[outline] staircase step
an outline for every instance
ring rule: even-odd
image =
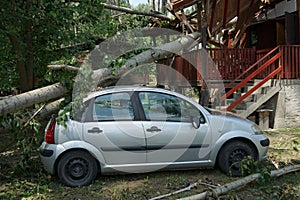
[[[252,94],[250,95],[243,100],[243,101],[248,102],[254,102],[256,99],[256,94]],[[244,93],[242,93],[242,96],[246,94]]]
[[[227,106],[216,106],[215,109],[218,110],[222,111],[226,111]]]
[[[261,94],[267,94],[267,92],[272,88],[269,86],[264,86],[266,87],[261,87]]]
[[[226,102],[226,106],[228,106],[235,102],[237,100],[233,98],[229,98],[228,100],[227,98],[225,104]]]
[[[272,97],[281,90],[281,87],[271,87],[266,94],[255,95],[258,96],[256,97],[260,96],[256,101],[251,104],[248,104],[247,106],[247,110],[246,110],[240,114],[244,117],[247,117],[252,113],[259,108]]]
[[[239,115],[244,112],[244,110],[234,109],[230,112],[237,113],[235,114]]]
[[[271,79],[269,80],[265,83],[261,86],[263,87],[270,86],[273,86],[274,80],[275,79]],[[255,79],[254,81],[254,85],[255,85],[262,81],[262,79]]]
[[[238,93],[237,92],[233,93],[233,98],[236,99],[240,98],[242,95],[242,93]]]

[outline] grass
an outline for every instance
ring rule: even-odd
[[[5,152],[0,154],[0,199],[72,199],[76,200],[83,199],[117,199],[147,199],[181,189],[195,182],[199,182],[198,186],[186,192],[171,196],[165,199],[174,199],[200,193],[213,187],[237,180],[237,178],[228,177],[216,169],[156,172],[141,174],[115,175],[103,176],[99,175],[93,184],[85,187],[73,188],[62,185],[56,176],[52,176],[43,171],[37,152],[30,157],[30,167],[21,165],[19,161],[21,156],[20,151],[15,150]],[[300,171],[289,174],[260,183],[256,182],[250,184],[242,188],[232,191],[228,194],[219,198],[222,199],[287,199],[300,199]],[[300,162],[299,152],[298,152],[300,137],[300,128],[289,129],[269,132],[267,134],[271,141],[269,155],[269,159],[264,165],[273,168]]]

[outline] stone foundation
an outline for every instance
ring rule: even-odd
[[[300,80],[282,80],[282,89],[277,96],[273,98],[273,103],[275,99],[276,101],[274,113],[274,127],[272,128],[278,129],[285,128],[300,127]]]

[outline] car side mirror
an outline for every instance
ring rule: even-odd
[[[198,117],[192,117],[191,121],[192,119],[192,124],[195,129],[198,129],[200,126],[200,118]]]

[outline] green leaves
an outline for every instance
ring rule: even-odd
[[[19,88],[21,85],[18,81],[18,79],[35,82],[37,87],[47,84],[43,77],[47,70],[46,65],[53,61],[61,60],[65,63],[71,58],[78,55],[82,50],[80,44],[90,44],[103,35],[103,30],[99,29],[102,24],[106,24],[110,20],[108,16],[102,15],[103,11],[101,4],[102,0],[66,1],[61,1],[57,0],[53,1],[40,0],[40,1],[29,0],[25,1],[1,1],[0,6],[1,10],[0,15],[0,70],[1,77],[10,77],[10,79],[4,78],[0,80],[0,90],[12,90],[13,87]],[[67,79],[70,77],[62,75],[61,80]]]
[[[240,169],[241,173],[245,176],[246,175],[257,173],[259,173],[262,175],[258,180],[259,183],[264,183],[269,180],[270,180],[271,176],[270,175],[270,170],[260,162],[254,160],[251,156],[248,156],[242,160]]]

